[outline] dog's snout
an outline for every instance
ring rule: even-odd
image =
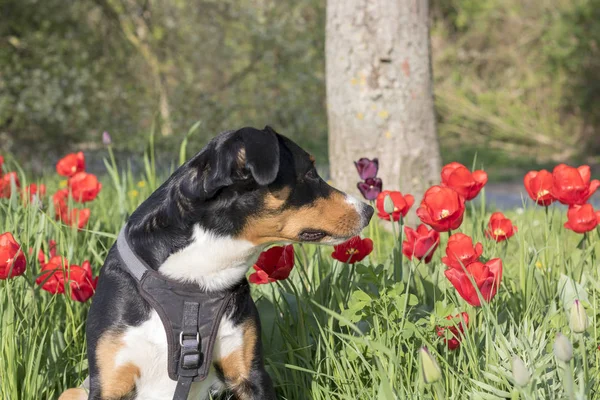
[[[368,225],[374,213],[373,207],[351,196],[347,195],[346,200],[349,203],[353,205],[357,213],[360,215],[361,229]]]

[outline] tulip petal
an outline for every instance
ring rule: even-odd
[[[473,179],[481,185],[483,185],[482,186],[486,184],[488,180],[488,175],[485,171],[479,170],[477,170],[472,173]]]
[[[591,171],[590,166],[586,165],[582,165],[577,168],[577,170],[584,184],[588,184],[590,182],[591,176]]]

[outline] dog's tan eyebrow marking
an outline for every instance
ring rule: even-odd
[[[309,154],[309,159],[313,165],[314,165],[316,161],[315,157],[311,154],[310,156]]]
[[[283,189],[276,191],[268,193],[265,197],[264,203],[266,207],[267,211],[275,211],[282,207],[285,203],[289,197],[291,192],[291,187],[284,187]]]
[[[96,356],[99,372],[101,391],[102,398],[117,399],[121,398],[132,392],[135,388],[135,381],[140,375],[140,368],[132,363],[127,363],[117,366],[116,363],[116,357],[124,345],[122,335],[110,331],[105,333],[100,338],[96,350]]]

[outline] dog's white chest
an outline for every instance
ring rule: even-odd
[[[126,331],[123,337],[123,346],[117,355],[116,364],[121,365],[131,362],[139,368],[140,375],[136,382],[136,400],[168,400],[172,399],[177,383],[169,378],[167,370],[167,340],[165,330],[157,313],[153,310],[150,319],[139,326],[130,328]],[[242,346],[243,334],[241,328],[235,326],[224,316],[220,326],[213,354],[213,359],[220,359]],[[212,365],[207,379],[193,384],[188,400],[207,400],[210,392],[221,392],[224,388],[223,383],[219,380]]]

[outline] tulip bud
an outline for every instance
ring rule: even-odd
[[[556,338],[553,346],[554,354],[558,360],[563,361],[561,362],[569,363],[573,356],[573,348],[568,338],[560,332],[556,334]]]
[[[512,374],[516,385],[522,387],[526,386],[530,380],[530,373],[522,360],[518,356],[514,356],[512,362]]]
[[[111,145],[112,141],[110,134],[106,131],[104,131],[102,135],[102,140],[103,144],[107,146]]]
[[[583,333],[588,327],[588,318],[585,309],[579,300],[575,300],[570,310],[570,326],[571,330],[575,333]]]
[[[422,371],[422,375],[424,382],[428,384],[433,383],[437,381],[441,378],[441,372],[440,368],[435,359],[428,351],[427,347],[422,347],[420,350],[421,365]]]
[[[384,211],[388,214],[392,214],[394,212],[395,206],[391,197],[392,196],[386,195],[384,199],[383,207]]]

